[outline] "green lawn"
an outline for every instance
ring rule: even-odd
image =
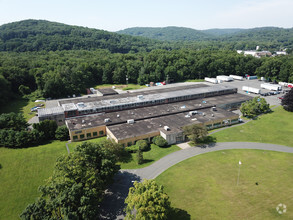
[[[32,107],[34,107],[38,104],[44,104],[44,102],[40,102],[36,103],[27,99],[21,98],[17,98],[19,99],[15,99],[0,108],[0,113],[7,113],[12,112],[19,113],[23,113],[24,117],[27,121],[33,117],[35,116],[36,112],[32,112],[30,111]]]
[[[195,79],[191,80],[187,80],[183,82],[204,82],[204,79]]]
[[[293,128],[293,113],[285,111],[281,106],[273,110],[274,112],[260,116],[259,118],[241,126],[236,127],[232,127],[218,132],[211,135],[217,139],[217,142],[258,142],[271,143],[289,146],[293,147],[293,140],[292,136]]]
[[[128,90],[132,90],[144,88],[146,87],[145,85],[131,84],[126,84],[128,85],[124,84],[103,84],[95,86],[95,89],[111,88],[112,88],[114,85],[116,89]]]
[[[170,197],[172,205],[181,210],[182,213],[187,212],[184,216],[191,215],[191,219],[293,219],[293,190],[292,186],[293,180],[293,154],[269,151],[253,150],[227,150],[203,154],[184,161],[170,168],[155,179],[158,183],[164,185],[165,191]],[[283,202],[287,207],[287,212],[282,215],[278,214],[276,210],[276,206]],[[239,185],[237,187],[238,163],[240,159],[242,163],[240,171]]]
[[[0,163],[2,167],[0,171],[0,219],[6,220],[17,219],[19,215],[26,206],[34,201],[39,196],[38,187],[43,184],[45,179],[52,175],[53,170],[56,159],[61,155],[67,153],[65,145],[66,142],[54,141],[51,143],[46,145],[24,149],[14,149],[0,148]]]
[[[53,141],[53,142],[45,145],[22,149],[16,149],[0,148],[0,216],[0,220],[17,219],[19,215],[29,203],[31,203],[39,196],[38,187],[43,184],[46,179],[52,175],[55,162],[58,157],[63,154],[67,154],[66,145],[67,141]],[[139,166],[136,165],[136,156],[131,155],[134,159],[126,163],[121,164],[122,168],[134,168],[147,166],[164,156],[172,152],[179,150],[179,147],[173,145],[167,148],[160,148],[156,145],[152,145],[151,150],[147,152],[144,152],[145,163]],[[72,152],[76,146],[83,142],[74,142],[68,145],[71,152]],[[106,136],[101,138],[86,140],[89,142],[98,142],[106,140]]]
[[[172,145],[166,148],[162,148],[157,146],[157,145],[152,144],[151,146],[151,150],[147,151],[148,152],[143,152],[144,163],[140,165],[137,165],[137,162],[136,153],[131,154],[131,157],[129,162],[125,163],[120,163],[121,167],[121,169],[133,169],[142,168],[148,166],[161,158],[173,152],[180,150],[180,149],[178,146],[174,145]]]

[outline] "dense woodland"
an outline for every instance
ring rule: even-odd
[[[234,74],[243,76],[247,74],[256,74],[273,80],[293,82],[293,59],[292,55],[287,56],[256,58],[239,54],[234,50],[225,49],[228,45],[220,49],[204,48],[186,48],[183,43],[179,49],[167,47],[168,43],[159,45],[157,41],[148,40],[143,38],[136,38],[98,30],[78,27],[43,21],[28,20],[0,26],[0,43],[2,50],[10,50],[0,52],[0,104],[3,104],[16,95],[25,95],[35,91],[41,96],[48,98],[66,97],[70,95],[84,93],[86,88],[101,84],[115,84],[126,83],[126,75],[129,83],[145,84],[150,82],[163,81],[168,77],[176,82],[191,79],[202,79],[206,77],[214,77],[220,74]],[[97,45],[103,41],[105,49],[98,49]],[[66,46],[69,41],[72,42],[71,46]],[[88,44],[91,40],[93,44]],[[201,46],[204,47],[204,41]]]

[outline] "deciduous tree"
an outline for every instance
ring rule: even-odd
[[[144,180],[142,183],[134,182],[134,187],[129,188],[129,193],[127,198],[124,200],[127,205],[125,211],[126,211],[126,215],[125,219],[130,219],[132,220],[137,219],[141,220],[156,219],[168,219],[168,215],[171,209],[171,204],[169,200],[169,196],[165,193],[164,194],[163,186],[159,185],[153,180]]]

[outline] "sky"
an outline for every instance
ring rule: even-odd
[[[173,26],[186,27],[201,30],[213,28],[249,28],[271,26],[289,28],[293,28],[293,0],[45,0],[0,0],[0,25],[16,21],[28,19],[39,19],[58,22],[62,23],[112,31],[116,31],[132,27],[160,27]]]

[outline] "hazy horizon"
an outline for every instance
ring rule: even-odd
[[[28,0],[24,1],[16,0],[0,0],[0,25],[23,20],[30,19],[46,20],[56,22],[67,24],[105,30],[114,32],[128,28],[137,27],[167,27],[171,26],[191,28],[196,30],[219,29],[247,29],[261,27],[269,27],[292,28],[293,15],[291,12],[293,5],[293,0],[260,0],[256,1],[250,0],[227,0],[223,1],[217,0],[208,0],[204,1],[194,0],[184,0],[180,1],[170,0],[163,0],[157,1],[151,0],[143,2],[132,0],[118,1],[120,0],[110,0],[106,1],[98,0],[70,0],[56,1],[58,0],[44,1]]]

